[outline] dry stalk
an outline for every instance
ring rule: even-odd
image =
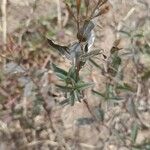
[[[7,36],[7,15],[6,10],[7,4],[7,0],[2,0],[1,8],[2,16],[2,35],[3,45],[3,49],[6,50]]]
[[[61,7],[60,0],[57,0],[57,23],[60,30],[62,27],[62,20],[61,11]]]

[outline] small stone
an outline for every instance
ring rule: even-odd
[[[47,139],[48,135],[48,132],[44,130],[42,132],[41,130],[40,137],[42,139]]]
[[[117,150],[117,147],[114,145],[109,145],[109,148],[107,149],[112,150]]]
[[[44,118],[43,116],[36,116],[34,120],[35,126],[37,127],[43,125],[45,123]]]

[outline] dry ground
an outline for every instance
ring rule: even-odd
[[[34,0],[8,0],[7,9],[7,26],[8,50],[2,51],[1,47],[0,64],[1,69],[0,76],[0,150],[15,150],[28,149],[43,150],[52,149],[89,150],[93,149],[100,150],[139,150],[150,150],[150,83],[149,79],[144,83],[136,84],[133,63],[129,61],[124,71],[124,77],[123,82],[129,83],[132,88],[138,87],[136,93],[126,92],[120,93],[125,99],[116,103],[110,100],[105,100],[101,97],[93,94],[90,89],[86,89],[86,96],[90,109],[82,102],[76,102],[74,106],[67,105],[63,106],[58,104],[64,99],[64,94],[54,85],[60,82],[51,68],[48,67],[50,61],[65,69],[69,69],[70,63],[56,52],[51,50],[43,36],[43,34],[65,45],[72,42],[76,39],[75,34],[76,29],[72,20],[69,16],[64,4],[61,0],[59,5],[58,0],[38,0],[34,9]],[[130,32],[144,31],[147,37],[139,42],[144,43],[146,39],[146,43],[150,44],[150,18],[149,14],[150,0],[135,0],[131,1],[127,0],[109,0],[109,12],[99,17],[95,28],[96,38],[93,49],[104,48],[104,54],[109,58],[111,49],[115,40],[120,37],[121,41],[119,47],[127,50],[131,45],[129,38],[115,31],[124,29]],[[82,76],[85,81],[90,81],[95,83],[94,89],[98,91],[104,91],[108,78],[102,74],[101,70],[88,62],[81,72]],[[150,60],[150,56],[140,55],[140,65],[149,68]],[[94,59],[98,65],[102,65],[106,67],[106,60],[101,59],[100,57]],[[136,125],[138,125],[138,132],[135,141],[132,139],[136,131]],[[99,108],[104,114],[104,118],[100,119]],[[2,33],[0,36],[0,45],[2,45]],[[64,27],[61,27],[59,21],[63,22]],[[93,119],[92,113],[99,119]],[[80,122],[82,118],[86,118],[85,121]],[[15,61],[11,61],[7,58],[15,59]],[[60,6],[60,11],[57,10]],[[60,18],[59,13],[62,13]],[[3,29],[0,32],[1,34]]]

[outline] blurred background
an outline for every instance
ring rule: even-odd
[[[103,10],[100,16],[96,18],[94,31],[95,35],[95,42],[91,49],[102,49],[102,55],[95,56],[85,64],[81,71],[81,78],[86,82],[93,82],[94,86],[85,90],[85,94],[87,103],[76,101],[73,107],[65,103],[65,93],[55,85],[62,83],[57,77],[51,65],[53,63],[65,70],[69,69],[71,65],[70,61],[49,46],[47,39],[48,38],[61,45],[68,45],[78,40],[76,36],[78,31],[76,22],[73,16],[69,10],[72,11],[75,17],[77,16],[77,6],[78,0],[16,0],[0,0],[1,9],[0,14],[0,150],[35,150],[93,150],[150,150],[150,51],[150,0],[109,0],[101,7],[97,10]],[[98,0],[81,0],[80,11],[80,26],[82,26],[84,20],[89,16],[93,9],[97,4]],[[66,4],[71,8],[67,9]]]

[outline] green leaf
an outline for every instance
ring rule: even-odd
[[[100,96],[106,100],[111,100],[115,102],[121,102],[117,100],[123,100],[121,99],[123,98],[119,97],[113,95],[115,94],[111,93],[110,92],[107,87],[105,93],[101,93],[97,91],[93,90],[92,91],[93,93],[99,96]]]
[[[103,93],[97,92],[99,91],[92,90],[93,93],[104,98],[105,98],[105,94]]]
[[[113,97],[108,97],[107,99],[111,100],[117,103],[119,103],[121,99],[122,100],[124,99],[121,97],[115,96]]]
[[[137,144],[132,146],[134,149],[131,150],[150,150],[150,142],[149,141],[145,141],[140,144]]]
[[[138,33],[140,34],[135,34],[134,37],[136,37],[140,38],[144,37],[143,34],[142,34]]]
[[[73,90],[70,94],[70,99],[69,97],[70,103],[70,105],[73,106],[75,102],[75,97],[74,92]]]
[[[131,37],[131,34],[125,31],[121,30],[118,31],[123,34],[124,34],[129,37]]]
[[[121,58],[119,57],[117,52],[113,54],[112,57],[112,66],[117,70],[119,66],[121,63]]]
[[[68,77],[60,73],[56,73],[57,78],[58,77],[62,80],[66,80],[67,78]]]
[[[103,68],[92,59],[90,58],[89,60],[95,67],[101,69],[99,70],[103,70]]]
[[[74,90],[75,100],[79,100],[77,101],[82,102],[80,100],[81,96],[78,90]]]
[[[131,138],[133,145],[135,142],[137,137],[138,131],[138,127],[137,123],[134,123],[131,130]]]
[[[52,64],[53,69],[57,77],[58,77],[63,80],[66,80],[67,79],[67,75],[68,73],[64,70],[58,67],[54,64]]]
[[[94,50],[90,52],[82,55],[81,54],[80,59],[81,61],[85,61],[92,57],[96,56],[96,55],[100,54],[100,50]]]
[[[117,89],[121,90],[125,90],[133,92],[134,91],[132,87],[126,83],[122,83],[124,84],[118,84],[116,88]]]
[[[57,87],[64,91],[69,92],[73,90],[71,86],[58,85],[56,84]]]
[[[78,78],[77,71],[75,66],[74,66],[70,68],[68,74],[68,78],[70,78],[77,82]]]
[[[108,69],[109,75],[110,73],[113,77],[116,76],[117,72],[118,72],[119,66],[120,66],[122,61],[118,54],[118,51],[114,51],[112,55],[111,53],[110,62],[110,64]]]
[[[52,62],[52,64],[54,71],[54,72],[62,74],[65,76],[67,76],[67,72],[64,70],[58,67],[54,64]]]
[[[81,81],[79,82],[75,85],[75,87],[77,90],[81,90],[81,91],[90,87],[94,85],[93,83],[85,83]]]

